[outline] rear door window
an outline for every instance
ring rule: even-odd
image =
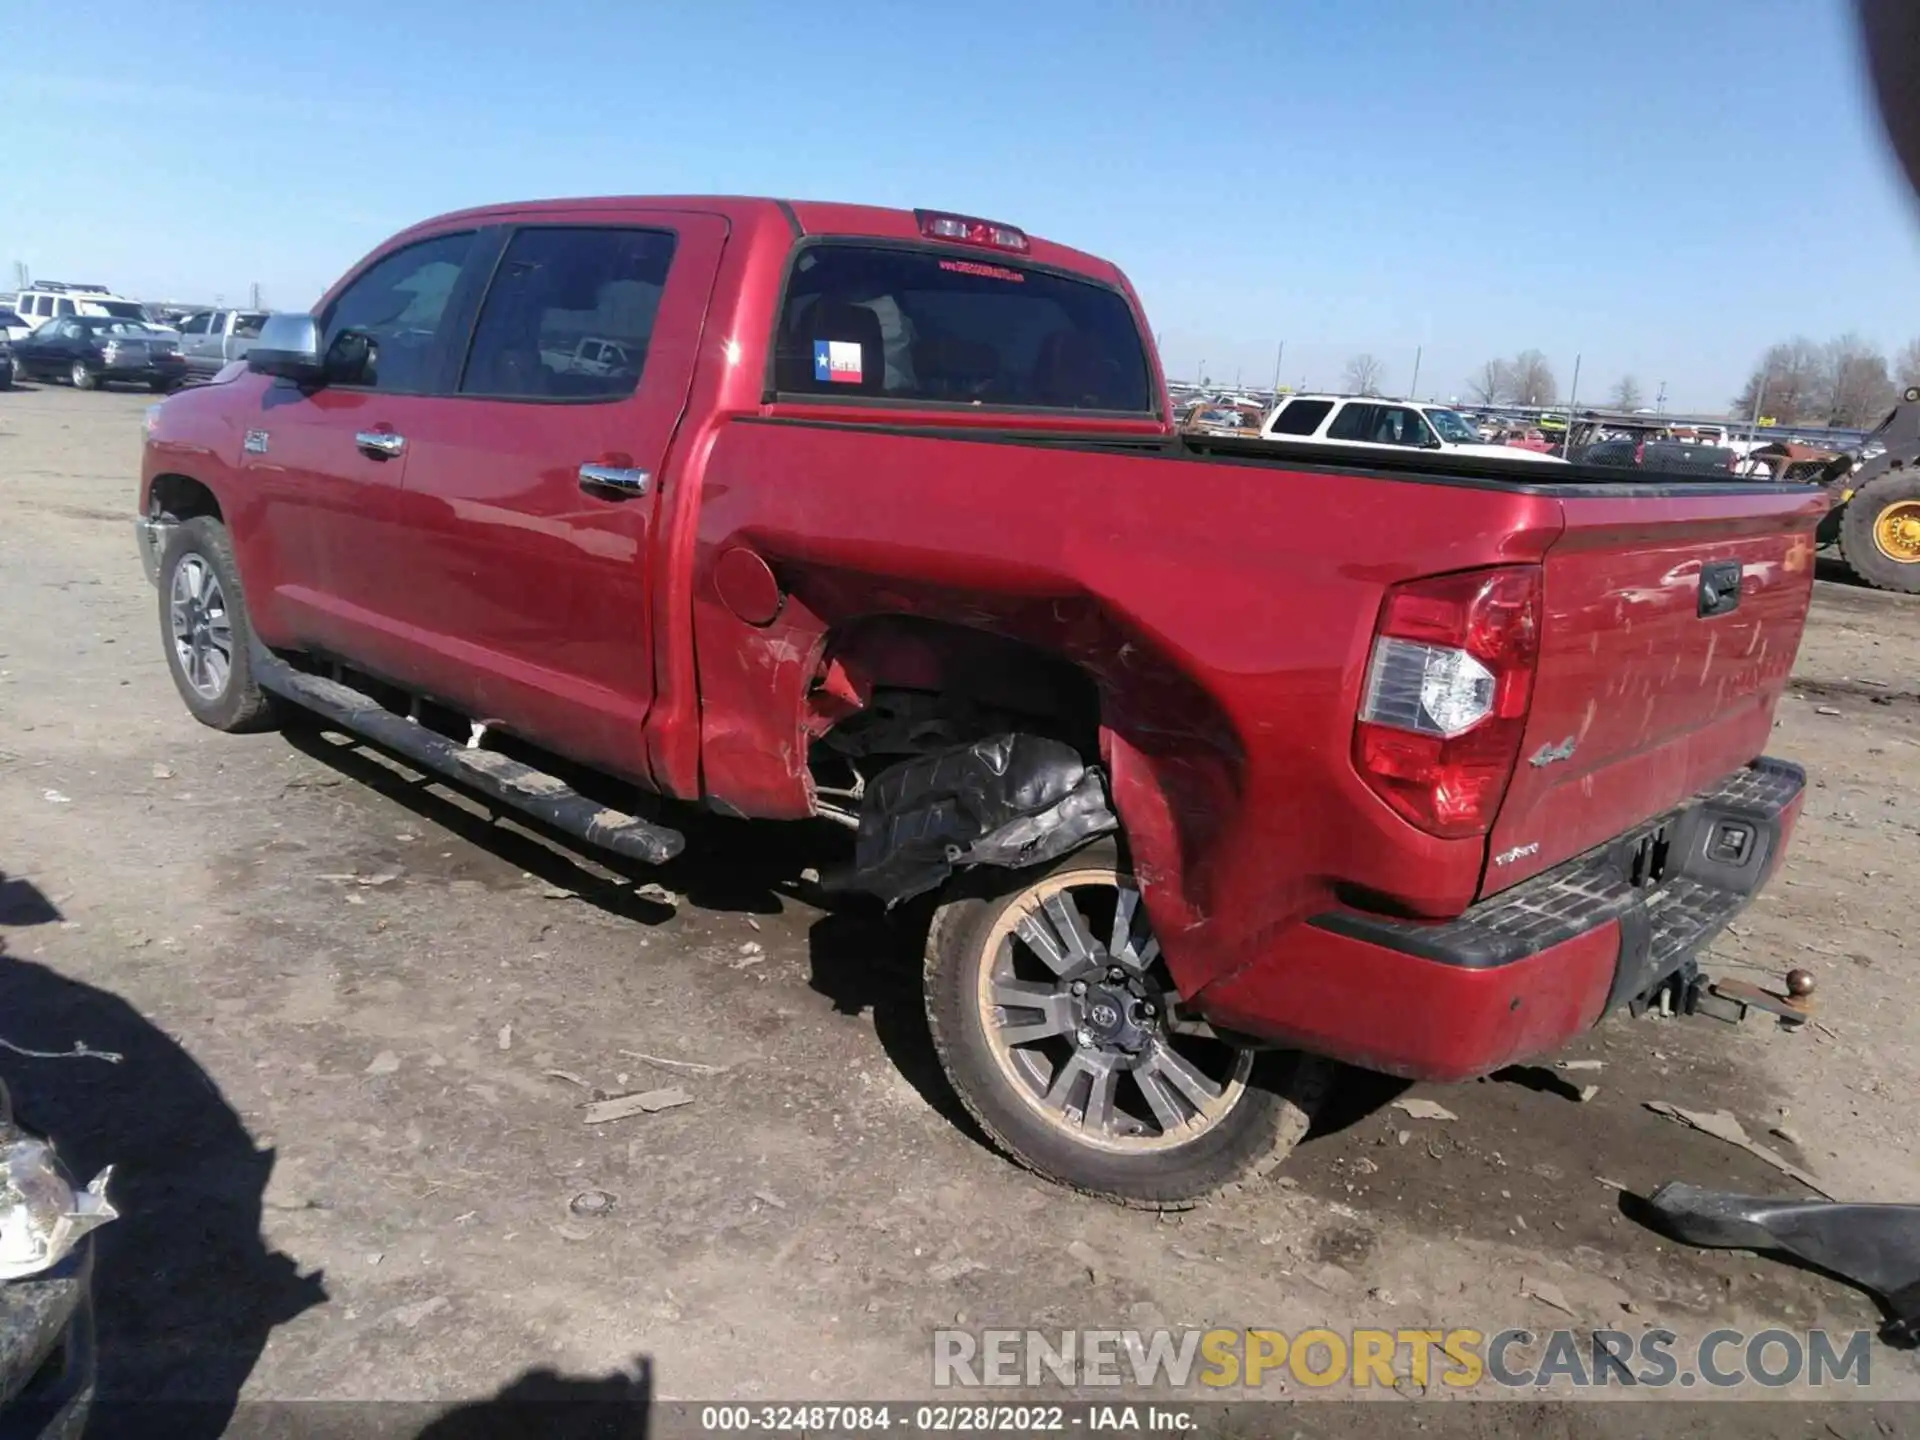
[[[258,337],[268,316],[263,313],[241,313],[236,317],[231,334],[235,339],[252,339]]]
[[[1366,403],[1352,403],[1344,405],[1329,427],[1327,433],[1327,439],[1371,442],[1374,438],[1374,425],[1376,413],[1380,407]]]
[[[1117,290],[1000,258],[831,241],[802,250],[793,267],[775,341],[775,388],[784,393],[984,406],[1151,413],[1155,405],[1146,352],[1129,303]]]
[[[184,336],[196,336],[208,334],[210,328],[211,316],[210,312],[198,312],[187,317],[180,322],[179,331]]]
[[[462,393],[512,398],[559,400],[606,400],[632,396],[643,372],[657,311],[675,249],[675,236],[668,231],[609,227],[536,227],[518,231],[500,258],[480,312],[459,387]]]
[[[1275,414],[1269,433],[1300,436],[1313,435],[1332,409],[1331,401],[1297,400],[1289,402]]]

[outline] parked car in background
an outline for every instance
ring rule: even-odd
[[[0,340],[10,341],[24,338],[32,332],[33,327],[11,307],[0,307]]]
[[[144,383],[157,393],[172,389],[186,376],[177,337],[140,321],[89,316],[60,318],[47,323],[14,345],[15,366],[22,378],[65,378],[78,389],[89,390],[108,382]]]
[[[1297,394],[1273,410],[1260,429],[1261,438],[1281,442],[1392,450],[1427,449],[1465,456],[1552,461],[1554,457],[1483,443],[1476,428],[1463,416],[1447,407],[1361,397]]]
[[[18,293],[14,309],[30,328],[37,329],[52,319],[81,316],[122,319],[151,324],[150,318],[140,304],[96,285],[55,282],[40,282]]]
[[[1658,471],[1665,473],[1738,473],[1741,456],[1732,448],[1672,440],[1615,439],[1598,442],[1575,451],[1572,458],[1583,464]]]
[[[1550,454],[1551,443],[1543,432],[1537,428],[1507,430],[1502,440],[1498,442],[1498,447],[1504,450],[1543,455]]]
[[[181,350],[189,375],[211,376],[233,361],[243,358],[261,332],[270,312],[259,310],[208,310],[191,313],[180,320],[177,330],[181,338]]]
[[[12,341],[0,338],[0,389],[6,389],[11,387],[15,374],[15,364],[12,352]]]

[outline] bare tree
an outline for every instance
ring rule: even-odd
[[[1740,394],[1733,399],[1732,408],[1735,416],[1749,417],[1758,409],[1763,417],[1772,417],[1785,424],[1827,424],[1832,394],[1823,349],[1803,336],[1773,345],[1765,352]]]
[[[1631,375],[1625,375],[1616,385],[1611,393],[1610,403],[1613,408],[1624,411],[1635,411],[1643,406],[1644,396],[1636,379]]]
[[[1516,356],[1509,366],[1510,378],[1510,398],[1516,404],[1528,406],[1544,406],[1553,404],[1557,398],[1557,383],[1550,365],[1544,355],[1537,350],[1529,349]]]
[[[1897,385],[1902,389],[1913,386],[1920,386],[1920,338],[1909,342],[1899,353],[1894,361],[1894,377]]]
[[[1849,333],[1830,341],[1825,351],[1828,393],[1829,425],[1862,429],[1877,424],[1893,403],[1894,388],[1885,355],[1857,334]]]
[[[1467,387],[1478,403],[1484,405],[1493,405],[1503,402],[1511,393],[1511,377],[1509,367],[1504,360],[1494,359],[1486,362],[1468,378]]]
[[[1350,358],[1345,367],[1345,388],[1351,393],[1370,396],[1378,394],[1383,367],[1378,358],[1368,353],[1361,353]]]

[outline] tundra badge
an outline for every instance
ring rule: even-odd
[[[263,430],[248,430],[244,437],[243,447],[245,452],[251,454],[267,454],[269,443],[269,433]]]
[[[1504,866],[1537,853],[1541,847],[1538,841],[1524,845],[1516,846],[1502,852],[1494,857],[1494,865]]]

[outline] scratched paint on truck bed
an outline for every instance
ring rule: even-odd
[[[1658,506],[1611,497],[1564,500],[1567,527],[1546,557],[1541,655],[1529,720],[1515,775],[1493,832],[1483,893],[1495,892],[1619,835],[1760,754],[1795,657],[1812,591],[1811,529],[1824,502],[1796,486],[1776,493],[1677,499]],[[1740,601],[1730,613],[1705,618],[1698,613],[1702,566],[1735,561],[1742,571]]]

